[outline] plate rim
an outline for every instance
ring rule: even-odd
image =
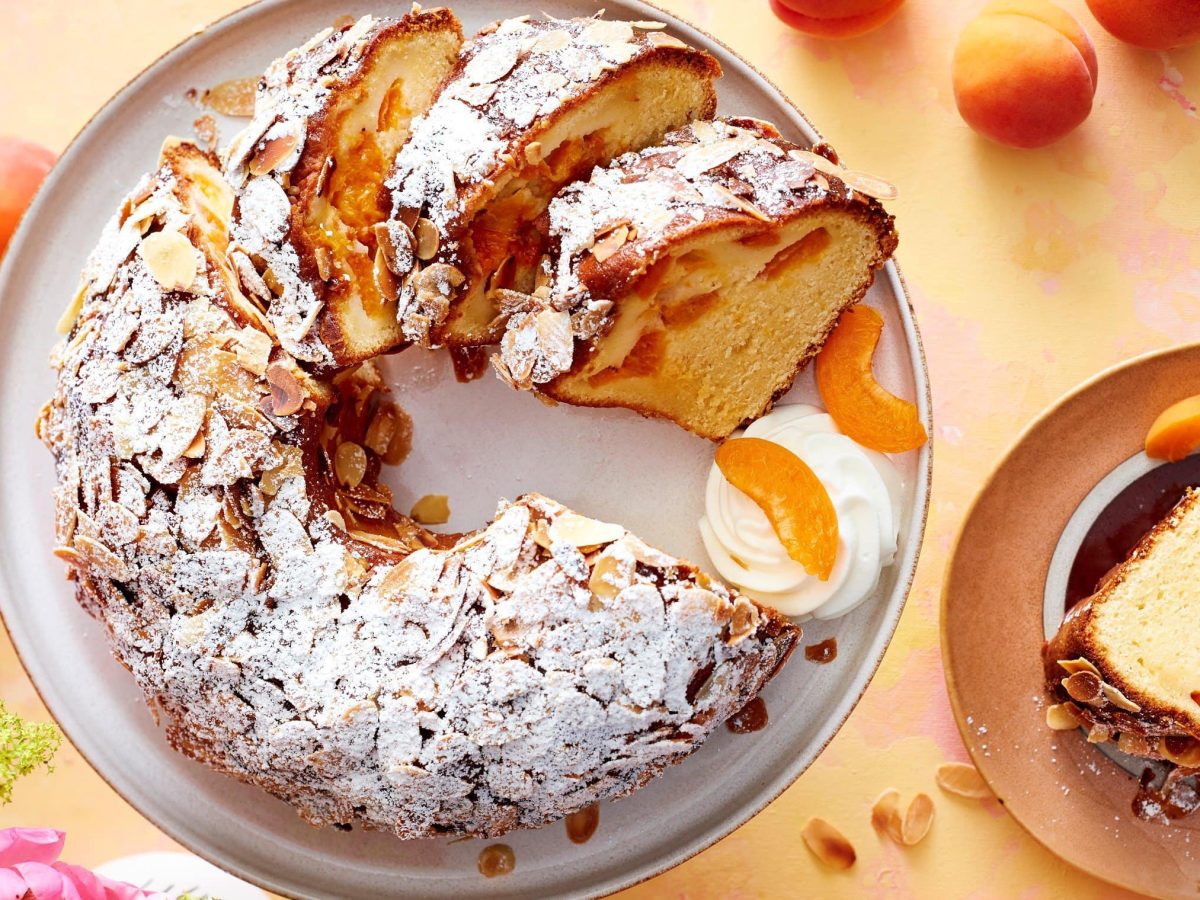
[[[961,740],[972,763],[994,795],[999,798],[988,770],[985,756],[970,738],[974,733],[973,727],[966,722],[966,715],[961,702],[958,683],[951,660],[951,640],[947,626],[947,613],[950,603],[950,573],[954,566],[969,524],[993,488],[1001,472],[1030,437],[1063,407],[1111,377],[1125,371],[1168,356],[1200,350],[1200,341],[1190,341],[1150,350],[1110,365],[1068,389],[1042,409],[1025,424],[1001,454],[967,506],[949,549],[943,573],[938,609],[939,623],[939,647],[945,683],[953,717]],[[1134,883],[1096,873],[1078,864],[1042,838],[1009,803],[1001,802],[1004,810],[1026,835],[1055,857],[1075,869],[1106,884],[1140,894],[1146,889]]]
[[[653,869],[628,876],[615,876],[588,886],[583,896],[607,896],[648,881],[697,856],[750,821],[787,790],[815,763],[852,715],[881,666],[909,600],[924,547],[932,494],[934,443],[932,390],[928,362],[911,295],[896,257],[892,257],[875,276],[888,278],[902,323],[918,413],[930,439],[917,452],[916,479],[906,554],[907,565],[885,605],[895,605],[869,643],[871,663],[857,672],[858,691],[843,698],[844,711],[824,741],[811,750],[808,762],[787,765],[730,818],[705,830],[660,858]],[[283,8],[299,0],[253,0],[200,26],[153,59],[117,89],[88,118],[68,142],[21,217],[0,264],[0,299],[4,296],[12,265],[9,261],[20,256],[29,237],[31,225],[58,173],[58,164],[105,113],[145,79],[167,66],[191,44],[215,28],[235,25],[237,19],[253,16],[276,7]],[[180,830],[154,816],[128,797],[91,758],[63,725],[35,679],[4,612],[13,604],[7,577],[0,571],[0,619],[15,654],[38,697],[82,759],[126,804],[176,843],[228,873],[258,887],[291,898],[303,898],[272,879],[240,869],[206,847],[199,847]],[[651,9],[666,20],[691,30],[747,68],[796,116],[814,142],[824,141],[824,136],[786,91],[744,56],[692,20],[665,9],[653,0],[626,0]]]

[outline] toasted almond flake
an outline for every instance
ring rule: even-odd
[[[1068,704],[1054,704],[1046,708],[1045,722],[1052,730],[1061,731],[1067,731],[1076,729],[1080,727],[1080,721],[1073,715]]]
[[[185,450],[180,454],[187,459],[201,459],[204,455],[206,447],[206,440],[203,432],[198,432]]]
[[[386,252],[381,248],[376,251],[373,264],[373,281],[383,303],[394,303],[398,298],[400,286],[395,276],[388,265]]]
[[[907,846],[914,846],[924,839],[931,827],[934,819],[935,809],[932,799],[924,793],[918,793],[911,802],[904,816],[901,832],[903,843]]]
[[[525,146],[524,153],[526,160],[530,165],[535,165],[541,162],[544,158],[542,151],[542,144],[538,141],[534,141]]]
[[[619,525],[596,520],[573,513],[567,513],[555,519],[548,531],[551,540],[556,542],[561,541],[572,545],[586,552],[613,542],[624,536],[626,530]]]
[[[333,526],[343,531],[347,531],[345,519],[342,514],[337,510],[329,509],[324,512],[323,517]]]
[[[936,772],[936,781],[940,788],[948,793],[963,797],[975,799],[984,799],[994,795],[974,765],[958,762],[948,762],[939,766]]]
[[[871,814],[871,825],[879,832],[891,834],[895,840],[899,840],[899,808],[900,794],[896,789],[888,788],[877,798],[872,807]]]
[[[609,47],[624,45],[632,41],[634,35],[632,24],[626,21],[598,19],[586,27],[581,33],[580,37],[584,42]]]
[[[879,200],[893,200],[897,198],[898,192],[895,186],[875,176],[847,169],[814,152],[796,149],[789,152],[789,157],[811,164],[817,171],[836,178],[854,190]],[[828,189],[827,182],[824,189]]]
[[[1079,671],[1061,680],[1061,684],[1072,699],[1079,702],[1090,704],[1098,703],[1103,698],[1102,683],[1098,677],[1089,671]]]
[[[404,256],[411,261],[411,254],[415,253],[415,239],[411,230],[401,222],[397,221],[390,229],[388,223],[377,223],[372,229],[375,237],[377,249],[383,253],[386,265],[392,273],[398,275],[405,274],[406,270],[400,267],[398,250],[395,241],[396,236],[406,242],[406,246]]]
[[[1057,664],[1070,674],[1074,674],[1080,671],[1087,671],[1093,674],[1098,678],[1103,680],[1103,676],[1096,666],[1086,659],[1081,657],[1073,660],[1058,660]]]
[[[260,176],[268,174],[290,156],[297,144],[297,136],[288,133],[265,141],[249,162],[249,171],[252,176]]]
[[[1124,732],[1119,735],[1117,746],[1121,752],[1136,756],[1146,756],[1158,751],[1158,743],[1143,736],[1128,732]]]
[[[271,389],[271,411],[274,415],[282,417],[291,415],[300,410],[304,399],[304,391],[299,381],[293,373],[283,365],[276,364],[268,367],[265,374]]]
[[[665,23],[651,20],[644,20],[642,21],[630,21],[629,23],[633,28],[645,31],[660,31],[667,27]]]
[[[592,246],[592,253],[597,261],[603,263],[624,246],[628,238],[629,230],[628,226],[623,225],[616,228]]]
[[[852,867],[856,860],[856,853],[852,845],[844,835],[824,819],[813,817],[808,820],[802,828],[801,835],[807,847],[821,863],[834,869],[846,870]]]
[[[346,441],[339,444],[336,450],[334,460],[334,472],[339,482],[347,488],[355,488],[362,482],[366,472],[367,462],[366,454],[362,446],[354,442]]]
[[[474,55],[463,68],[462,77],[474,84],[489,84],[500,80],[514,68],[521,50],[520,43],[513,41],[502,41],[489,44]]]
[[[257,376],[265,376],[273,343],[269,336],[260,330],[248,326],[242,328],[234,339],[236,359],[241,366]]]
[[[650,44],[657,47],[670,47],[684,49],[690,49],[688,45],[678,38],[661,31],[657,31],[648,35],[647,39]]]
[[[620,564],[614,556],[601,556],[593,566],[589,580],[589,588],[595,599],[604,602],[610,602],[619,592],[619,587],[615,581],[620,569]]]
[[[542,33],[530,44],[530,53],[539,54],[555,52],[566,48],[571,42],[572,38],[570,33],[564,29],[553,29]]]
[[[254,113],[256,88],[259,80],[258,76],[248,77],[228,80],[217,85],[204,93],[202,103],[222,115],[233,117],[252,117]]]
[[[1115,706],[1127,712],[1136,713],[1141,711],[1141,707],[1136,703],[1130,700],[1118,689],[1111,684],[1101,683],[1101,689],[1106,699]]]
[[[86,281],[80,283],[72,299],[60,317],[56,325],[57,333],[63,335],[68,334],[78,319],[83,307],[84,299],[87,293],[88,286]]]
[[[432,259],[438,251],[440,243],[440,239],[437,227],[432,221],[426,218],[418,218],[414,230],[416,242],[416,254],[418,259],[425,261]]]
[[[327,247],[319,246],[314,248],[313,254],[319,278],[323,281],[328,281],[333,273],[333,264],[332,251]]]
[[[324,306],[324,301],[316,301],[311,307],[297,329],[297,339],[303,338],[312,328],[315,324]]]
[[[182,291],[190,287],[196,276],[199,262],[197,252],[188,239],[178,231],[161,231],[149,235],[139,244],[138,253],[154,278],[165,290]]]
[[[450,517],[450,509],[447,495],[424,495],[415,502],[410,511],[410,517],[419,523],[425,525],[438,525],[446,523]]]

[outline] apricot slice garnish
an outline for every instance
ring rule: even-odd
[[[855,306],[844,312],[815,360],[815,379],[825,407],[841,431],[863,446],[880,452],[899,453],[921,447],[929,439],[915,405],[891,394],[875,380],[872,370],[872,360],[882,332],[883,321],[878,312],[866,306]]]
[[[824,485],[807,464],[788,449],[771,441],[755,438],[734,438],[723,443],[716,452],[716,463],[724,476],[733,486],[748,496],[766,515],[789,557],[804,567],[807,572],[823,581],[828,580],[835,562],[838,543],[838,521],[836,511]]]
[[[1200,394],[1178,402],[1162,412],[1152,425],[1146,437],[1145,453],[1152,458],[1174,462],[1184,459],[1200,446]]]

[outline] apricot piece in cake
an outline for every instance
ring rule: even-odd
[[[1085,30],[1073,16],[1046,0],[996,0],[962,31],[954,56],[953,75],[955,99],[962,117],[974,130],[999,143],[1017,148],[1036,148],[1055,142],[1076,128],[1089,116],[1097,84],[1098,69],[1094,47]]]
[[[1145,49],[1166,50],[1184,46],[1200,41],[1200,5],[1193,0],[1087,0],[1088,7],[1103,27],[1119,40]]]
[[[899,453],[918,448],[926,442],[928,437],[915,405],[891,394],[876,381],[872,369],[872,360],[882,332],[883,320],[879,313],[869,307],[856,306],[843,313],[835,329],[816,358],[815,375],[817,385],[827,410],[842,431],[861,445],[880,452]]]
[[[716,452],[716,462],[722,474],[736,488],[744,493],[762,509],[791,559],[799,563],[811,574],[823,580],[829,579],[836,558],[838,543],[838,521],[836,511],[825,487],[809,466],[795,454],[779,444],[758,438],[734,438],[723,443]]]
[[[1146,437],[1145,452],[1152,458],[1175,462],[1183,459],[1200,447],[1200,394],[1183,400],[1166,409],[1153,423]]]
[[[791,27],[805,34],[816,37],[838,39],[857,37],[876,29],[891,19],[899,10],[905,0],[769,0],[772,10],[779,19]]]

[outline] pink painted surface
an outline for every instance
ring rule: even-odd
[[[819,125],[851,166],[881,175],[899,185],[900,258],[922,326],[934,386],[937,456],[932,514],[918,580],[895,642],[858,709],[812,770],[757,818],[690,862],[628,893],[632,896],[693,898],[798,895],[830,897],[1117,897],[1125,895],[1061,864],[1026,836],[998,805],[946,797],[934,785],[934,770],[941,761],[966,758],[948,708],[938,650],[937,603],[949,545],[978,484],[1024,424],[1059,394],[1104,367],[1147,350],[1200,336],[1200,48],[1157,55],[1119,45],[1098,27],[1081,0],[1063,0],[1091,32],[1100,56],[1100,85],[1093,114],[1081,129],[1054,147],[1032,152],[1006,150],[980,140],[957,117],[950,88],[949,63],[955,37],[984,1],[910,0],[898,16],[874,34],[843,43],[824,43],[791,32],[773,18],[764,0],[664,0],[664,6],[714,32],[780,84]],[[235,0],[124,0],[119,4],[60,0],[7,5],[0,35],[0,128],[60,148],[125,80],[192,30],[242,4]],[[69,831],[72,861],[92,866],[114,856],[173,845],[118,798],[70,748],[63,749],[53,775],[35,775],[17,787],[14,804],[0,809],[0,825],[46,825]],[[870,803],[887,787],[933,795],[938,816],[927,841],[903,851],[876,836],[868,822]],[[813,814],[831,820],[856,844],[859,863],[845,874],[824,870],[800,843],[799,828]],[[0,695],[25,715],[46,716],[6,641],[0,649]]]

